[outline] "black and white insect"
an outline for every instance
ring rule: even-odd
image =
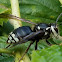
[[[58,33],[57,21],[59,20],[59,19],[62,13],[58,16],[58,17],[56,21],[56,23],[48,23],[50,24],[42,23],[38,24],[28,21],[24,19],[22,19],[16,16],[12,15],[6,15],[6,17],[8,17],[12,19],[15,19],[20,20],[25,22],[30,23],[35,25],[32,31],[31,27],[27,26],[23,26],[16,29],[12,32],[10,34],[8,38],[7,43],[13,44],[12,43],[15,45],[21,44],[27,42],[27,41],[31,41],[31,42],[24,54],[20,60],[22,59],[29,49],[31,45],[35,42],[36,42],[35,49],[36,51],[37,49],[37,44],[39,41],[40,40],[45,39],[48,44],[51,45],[48,41],[48,38],[50,38],[50,34],[53,33],[54,36],[56,32],[56,37]],[[10,46],[9,44],[8,48]]]

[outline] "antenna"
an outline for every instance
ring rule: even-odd
[[[57,17],[56,21],[56,25],[59,19],[62,15],[62,13],[59,13],[61,14]]]
[[[37,24],[32,22],[19,17],[9,14],[0,14],[0,18],[6,18],[13,19],[20,20],[24,22],[31,23],[29,24],[37,25]]]

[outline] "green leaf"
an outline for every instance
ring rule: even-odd
[[[2,4],[0,4],[0,14],[8,12],[9,10],[7,7]]]
[[[6,14],[10,13],[10,9],[6,7],[2,4],[0,4],[0,14],[4,13],[8,13]],[[7,22],[8,20],[9,19],[0,18],[0,25],[3,25],[3,22]]]
[[[13,62],[14,61],[14,57],[12,56],[5,57],[1,56],[0,57],[0,62]]]
[[[10,6],[10,0],[0,0],[0,14],[4,13],[9,14],[11,13]],[[3,25],[3,22],[7,22],[8,20],[9,19],[0,18],[0,25]]]
[[[0,53],[1,54],[3,55],[1,56],[0,57],[0,62],[10,62],[14,61],[14,57],[4,53]],[[7,39],[7,37],[2,37],[4,36],[0,37],[0,50],[1,50],[1,47],[3,49],[4,47],[5,49],[8,44],[6,43]],[[0,51],[0,52],[1,52],[1,51]]]
[[[4,48],[9,44],[6,43],[7,39],[7,37],[1,36],[0,39],[0,48]]]
[[[39,51],[33,51],[32,54],[32,62],[62,62],[62,46],[54,45],[49,48],[43,49]]]
[[[10,6],[10,0],[0,0],[0,4],[2,4],[7,7],[9,8]]]
[[[60,7],[62,5],[60,3],[59,0],[23,0],[23,1],[20,1],[20,11],[21,11],[21,14],[24,14],[22,15],[23,18],[23,15],[25,15],[25,17],[26,19],[31,19],[34,18],[35,23],[36,21],[41,21],[42,22],[42,18],[44,20],[48,19],[50,21],[50,19],[55,21],[57,17],[61,13],[62,10],[62,8]],[[35,19],[39,18],[38,20],[35,20]],[[39,20],[39,19],[41,19]],[[30,16],[31,16],[31,17]],[[35,18],[34,17],[35,17]]]

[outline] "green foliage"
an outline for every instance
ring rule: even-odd
[[[8,0],[0,0],[0,14],[4,13],[8,13],[6,14],[11,13],[10,6],[10,1]],[[3,25],[3,22],[7,22],[9,20],[7,19],[0,18],[0,25]]]
[[[1,4],[9,8],[10,8],[10,0],[0,0],[0,4]]]
[[[7,61],[11,62],[14,61],[14,57],[10,55],[2,53],[1,52],[2,56],[0,56],[0,62],[9,62]],[[4,36],[0,37],[0,47],[0,52],[4,50],[2,49],[1,48],[5,48],[8,44],[6,43],[7,37],[2,37]],[[7,50],[6,49],[6,51],[7,51]]]
[[[62,8],[60,7],[62,5],[60,4],[59,0],[56,0],[56,1],[55,0],[47,0],[47,1],[46,0],[23,0],[22,1],[20,0],[20,2],[21,4],[20,4],[20,10],[22,14],[22,17],[25,17],[26,19],[31,19],[33,22],[38,22],[39,23],[39,22],[46,22],[47,24],[48,22],[54,22],[56,19],[57,17],[61,12],[62,11]],[[38,22],[38,21],[40,21]],[[25,16],[24,15],[25,15]]]
[[[0,48],[4,48],[8,45],[6,43],[7,37],[2,37],[4,36],[0,37]]]
[[[2,4],[0,4],[0,14],[5,13],[10,13],[10,9],[5,6]],[[7,22],[9,20],[7,19],[0,18],[0,25],[3,25],[3,22]]]
[[[7,62],[10,61],[8,62],[13,62],[14,60],[13,56],[0,56],[0,62]]]
[[[62,62],[62,46],[54,45],[49,48],[43,49],[39,51],[33,51],[32,54],[32,62]]]

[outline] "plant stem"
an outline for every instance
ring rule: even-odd
[[[20,17],[20,15],[19,4],[18,0],[10,0],[11,4],[12,14],[13,15]],[[18,27],[22,26],[22,24],[20,20],[17,20],[11,19],[10,22],[14,27],[14,29],[18,28]]]
[[[20,15],[19,4],[18,0],[10,0],[11,4],[12,11],[12,15],[14,15],[20,17]],[[19,27],[22,25],[20,21],[21,20],[10,20],[10,23],[14,26],[14,30],[15,29]],[[15,53],[15,62],[18,62],[21,57],[23,53],[21,54],[20,55],[20,51],[19,51]],[[30,61],[27,55],[25,55],[25,57],[28,61],[29,62],[30,62]],[[27,62],[24,58],[22,61],[19,62]],[[25,60],[26,61],[24,61],[24,60]]]
[[[62,0],[59,0],[61,4],[62,4]]]

